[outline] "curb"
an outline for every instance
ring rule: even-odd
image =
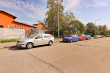
[[[0,47],[0,51],[2,49],[13,47],[11,46],[3,46],[5,47]]]

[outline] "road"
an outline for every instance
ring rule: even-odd
[[[110,73],[110,38],[108,37],[109,38],[104,38],[96,39],[81,41],[70,43],[58,42],[60,43],[55,43],[51,46],[44,45],[42,46],[37,46],[31,49],[19,49],[15,47],[13,47],[5,49],[1,49],[0,52],[0,73]]]

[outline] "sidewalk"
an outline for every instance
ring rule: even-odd
[[[14,46],[16,45],[16,42],[8,42],[6,43],[0,43],[0,50],[2,48]]]

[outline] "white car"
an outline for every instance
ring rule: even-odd
[[[49,44],[51,46],[52,45],[54,41],[54,37],[50,34],[33,34],[35,35],[31,35],[30,37],[23,39],[22,39],[16,42],[18,43],[16,45],[19,47],[24,47],[25,49],[25,47],[29,49],[33,47],[34,46],[46,44]]]

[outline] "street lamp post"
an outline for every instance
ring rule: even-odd
[[[99,19],[95,21],[95,28],[96,26],[96,21],[102,20],[100,19]],[[95,36],[96,34],[96,27],[95,29]]]
[[[59,40],[59,0],[58,1],[58,42]]]

